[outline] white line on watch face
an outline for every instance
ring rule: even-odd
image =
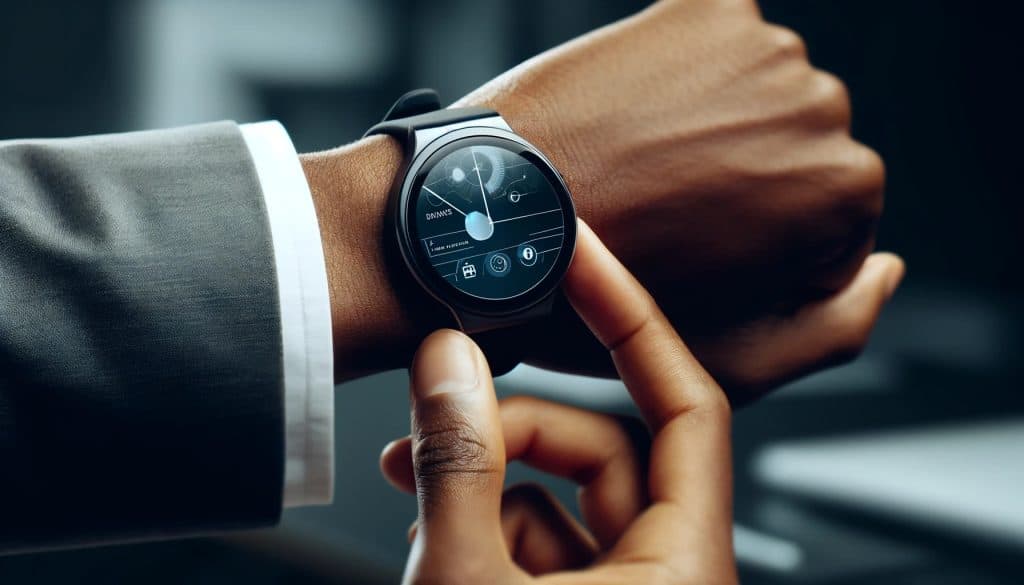
[[[495,143],[471,144],[446,151],[426,163],[419,172],[423,179],[411,196],[408,219],[415,224],[415,253],[421,256],[420,266],[433,271],[451,286],[473,297],[490,300],[510,299],[526,293],[544,280],[554,267],[566,243],[564,198],[560,194],[561,186],[552,184],[541,167],[520,154],[520,149],[507,148]]]

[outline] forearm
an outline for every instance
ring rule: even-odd
[[[399,166],[401,153],[396,142],[387,137],[372,137],[328,151],[301,155],[300,159],[312,193],[323,243],[330,296],[336,381],[342,381],[400,366],[407,349],[415,340],[415,331],[390,281],[386,269],[382,232],[389,188]]]

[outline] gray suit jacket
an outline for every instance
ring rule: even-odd
[[[283,365],[272,243],[258,179],[240,131],[234,123],[220,123],[173,130],[69,139],[0,142],[0,552],[99,542],[181,535],[273,523],[280,515],[283,474]]]

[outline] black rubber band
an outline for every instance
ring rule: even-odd
[[[461,122],[497,116],[495,111],[481,107],[472,107],[441,109],[437,93],[427,88],[407,93],[397,100],[383,120],[369,129],[363,136],[383,134],[395,137],[405,145],[410,144],[413,136],[417,130],[448,125]]]

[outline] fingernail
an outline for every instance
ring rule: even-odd
[[[452,330],[444,330],[435,333],[428,337],[421,346],[416,356],[413,369],[413,388],[417,397],[427,397],[447,393],[466,392],[477,388],[479,380],[479,369],[476,356],[477,351],[470,339],[463,334]]]

